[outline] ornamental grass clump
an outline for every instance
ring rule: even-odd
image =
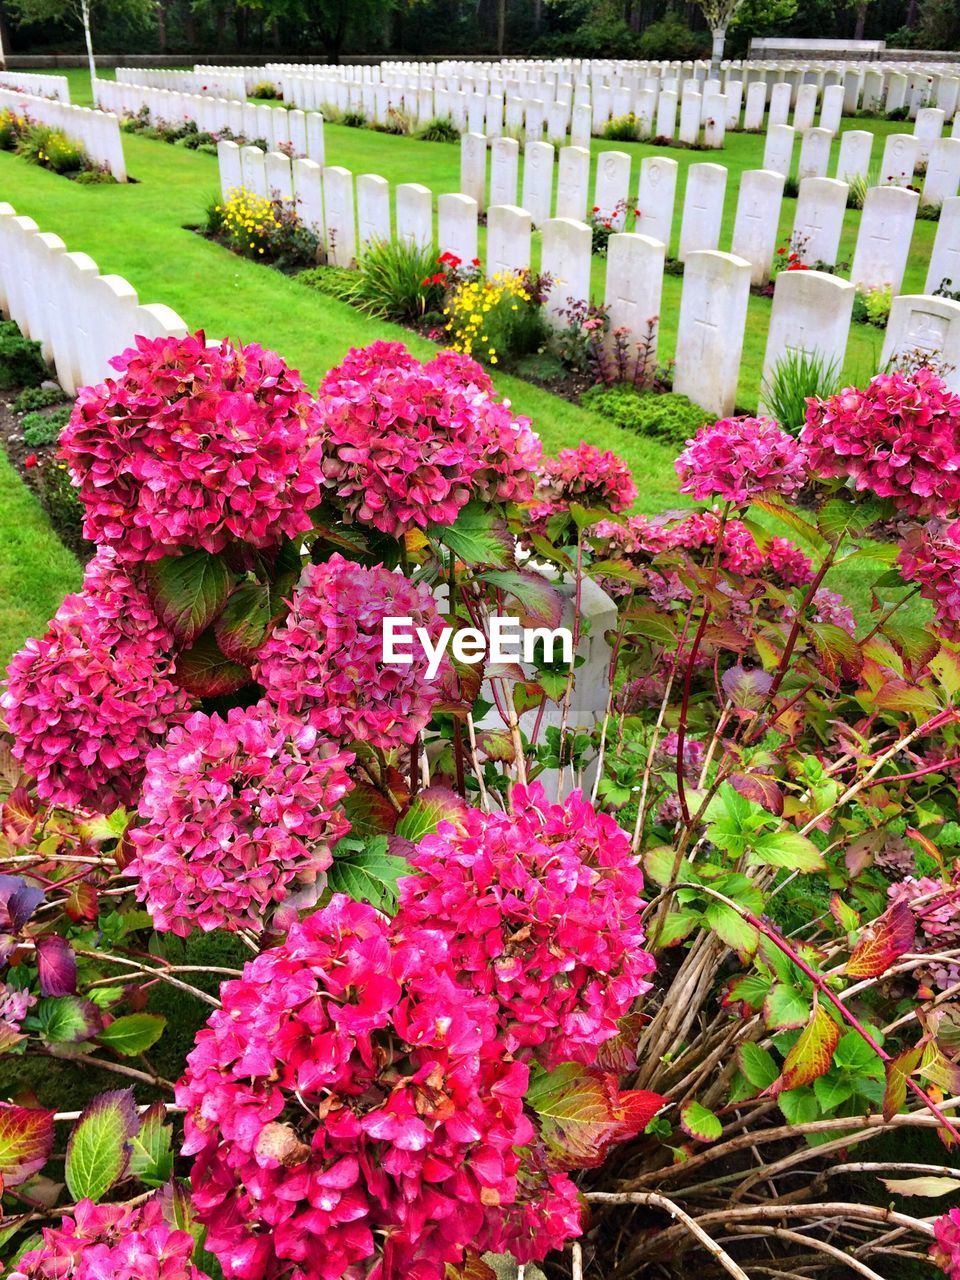
[[[41,639],[28,641],[10,663],[2,706],[10,743],[0,774],[0,1056],[56,1066],[0,1109],[4,1271],[26,1280],[484,1280],[528,1262],[559,1275],[860,1275],[896,1280],[918,1261],[958,1275],[957,1174],[938,1146],[960,1143],[960,609],[957,604],[956,398],[926,366],[810,402],[800,440],[771,418],[697,422],[677,463],[687,507],[637,515],[638,487],[623,460],[584,441],[546,459],[530,425],[497,396],[489,372],[464,352],[444,351],[425,364],[391,342],[351,351],[313,395],[276,353],[195,336],[140,342],[101,386],[82,389],[62,444],[97,552]],[[533,645],[511,662],[486,645],[505,618],[534,631]],[[384,640],[389,618],[406,624],[400,662]],[[121,1079],[75,1111],[105,1071]],[[858,1149],[880,1134],[894,1140],[865,1160]]]

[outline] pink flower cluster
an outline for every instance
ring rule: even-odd
[[[280,723],[271,709],[262,704],[249,709],[232,708],[225,717],[197,713],[169,733],[165,742],[149,754],[139,808],[140,823],[131,833],[138,854],[132,869],[139,877],[137,897],[146,903],[156,929],[186,937],[195,925],[204,930],[261,928],[267,908],[283,900],[291,883],[312,881],[332,863],[331,847],[350,827],[337,805],[351,785],[345,770],[354,757],[317,740],[316,730],[294,721]]]
[[[626,836],[609,815],[600,814],[576,791],[562,804],[549,803],[540,784],[514,789],[515,815],[468,810],[459,828],[443,822],[435,834],[426,836],[408,859],[417,874],[401,881],[397,930],[432,928],[442,935],[461,981],[498,999],[507,1048],[522,1057],[538,1057],[547,1068],[564,1061],[593,1062],[597,1046],[618,1033],[617,1021],[651,985],[644,978],[655,969],[653,957],[643,949],[641,919],[643,878]]]
[[[800,437],[808,453],[812,470],[828,476],[852,477],[857,490],[869,490],[883,498],[892,498],[902,512],[917,516],[945,516],[955,513],[960,505],[960,397],[952,393],[932,370],[924,367],[911,374],[896,373],[876,375],[866,389],[847,388],[826,400],[809,399],[806,420]]]
[[[220,1259],[227,1277],[249,1280],[282,1275],[301,1280],[339,1280],[346,1275],[443,1280],[446,1262],[461,1261],[464,1249],[498,1248],[500,1207],[514,1204],[522,1149],[535,1135],[523,1108],[528,1068],[504,1055],[497,1039],[496,1002],[458,986],[451,974],[440,935],[427,933],[399,944],[390,937],[388,921],[372,909],[336,894],[329,905],[292,928],[284,942],[248,963],[241,979],[223,984],[222,1005],[199,1034],[176,1098],[186,1109],[184,1154],[196,1156],[192,1177],[194,1206],[208,1229],[206,1244]],[[557,1225],[556,1214],[531,1213],[525,1256],[541,1256],[561,1239],[545,1230]],[[566,1236],[580,1232],[572,1188],[564,1196]],[[543,1184],[551,1203],[559,1193]],[[367,1265],[382,1248],[382,1263]]]
[[[954,949],[960,946],[960,878],[944,881],[923,876],[918,879],[909,875],[888,887],[890,906],[903,901],[909,905],[916,921],[920,935],[917,950],[935,952]],[[931,961],[922,967],[935,987],[945,991],[960,980],[960,964],[941,961]]]
[[[738,506],[743,506],[765,494],[775,493],[787,498],[793,497],[803,488],[807,478],[807,461],[803,448],[772,419],[744,417],[721,420],[700,430],[676,461],[681,491],[700,501],[714,496]]]
[[[529,513],[535,532],[544,533],[547,520],[553,515],[566,511],[573,502],[587,508],[606,508],[617,514],[629,508],[638,496],[628,465],[611,451],[603,451],[582,441],[577,447],[560,450],[556,458],[547,458],[540,467],[535,504]]]
[[[9,664],[6,688],[0,702],[14,740],[13,753],[36,783],[40,798],[53,804],[78,805],[104,812],[136,803],[147,754],[172,724],[181,720],[191,706],[186,695],[174,685],[173,637],[157,618],[146,593],[134,577],[117,564],[114,550],[102,547],[87,567],[81,592],[65,598],[42,639],[30,639]]]
[[[945,523],[934,518],[923,527],[912,527],[904,537],[898,562],[905,580],[918,583],[922,597],[932,602],[937,621],[944,635],[955,641],[960,641],[960,519]]]
[[[320,450],[304,423],[310,399],[298,374],[288,368],[279,356],[256,345],[207,347],[202,332],[187,338],[136,339],[137,346],[111,361],[121,376],[81,390],[60,444],[85,507],[84,535],[94,543],[113,546],[125,561],[149,561],[190,547],[218,553],[235,539],[263,548],[310,529],[309,511],[321,497]]]
[[[410,666],[383,663],[383,619],[409,616],[435,640],[443,625],[427,586],[413,586],[406,578],[381,566],[365,568],[336,554],[320,565],[308,565],[293,596],[289,616],[264,645],[254,674],[266,690],[266,698],[287,715],[305,718],[312,727],[340,741],[361,740],[385,749],[413,742],[426,724],[441,693],[442,679],[449,669],[447,661],[433,682],[426,679],[426,658],[415,646]]]
[[[533,495],[533,472],[541,458],[541,446],[527,419],[513,417],[508,404],[495,399],[488,375],[470,358],[449,351],[422,365],[400,343],[379,342],[361,350],[352,350],[345,361],[326,375],[309,422],[323,444],[323,480],[348,520],[370,525],[397,538],[409,529],[454,523],[461,508],[472,499],[488,502],[526,501]]]
[[[99,1280],[207,1280],[206,1275],[190,1262],[195,1240],[189,1232],[169,1225],[160,1198],[154,1197],[136,1206],[119,1203],[97,1204],[83,1198],[73,1208],[72,1215],[63,1218],[59,1227],[42,1227],[42,1245],[27,1252],[7,1275],[7,1280]]]
[[[952,1208],[934,1222],[934,1241],[929,1250],[933,1262],[948,1276],[949,1280],[960,1280],[960,1208]]]

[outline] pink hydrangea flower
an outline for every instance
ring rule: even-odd
[[[74,1207],[70,1216],[64,1216],[59,1227],[42,1227],[43,1243],[25,1254],[12,1272],[8,1272],[8,1280],[100,1280],[207,1280],[206,1275],[190,1262],[195,1240],[188,1231],[176,1228],[167,1221],[160,1198],[154,1197],[139,1205],[117,1203],[95,1204],[89,1199],[80,1200]]]
[[[232,708],[226,718],[198,713],[171,731],[164,743],[149,754],[139,807],[140,825],[130,833],[138,854],[131,869],[139,878],[137,897],[146,903],[156,929],[186,937],[192,928],[261,929],[267,909],[283,900],[292,882],[311,882],[332,863],[331,847],[350,827],[337,805],[351,785],[345,771],[354,758],[318,740],[316,729],[294,722],[279,722],[273,710],[262,704],[249,709]]]
[[[690,494],[699,501],[715,496],[740,507],[765,494],[774,493],[790,498],[801,490],[806,481],[806,458],[803,448],[772,419],[744,417],[721,420],[703,427],[687,445],[675,463],[682,493]]]
[[[461,508],[472,499],[488,502],[527,501],[533,493],[533,472],[541,458],[541,446],[527,419],[513,417],[508,403],[495,399],[489,378],[470,358],[447,352],[422,365],[400,344],[379,342],[363,350],[352,350],[345,361],[326,375],[310,420],[323,445],[323,474],[327,487],[348,520],[368,524],[396,538],[409,529],[454,523]]]
[[[924,876],[918,878],[908,875],[888,887],[889,905],[904,902],[909,905],[916,921],[920,935],[916,949],[920,951],[940,952],[952,950],[960,946],[960,878],[938,880]],[[934,986],[945,991],[960,980],[960,963],[932,960],[918,967]]]
[[[414,639],[411,665],[385,664],[383,654],[383,619],[409,617],[435,641],[443,624],[429,590],[381,566],[365,568],[336,554],[324,563],[307,567],[292,600],[289,615],[262,648],[255,675],[265,689],[267,699],[287,714],[304,718],[318,731],[342,741],[361,740],[385,748],[414,743],[442,694],[442,682],[450,669],[446,658],[434,681],[426,679],[427,660]]]
[[[611,451],[603,451],[582,441],[576,448],[567,448],[560,451],[556,458],[545,458],[539,472],[535,504],[530,511],[530,519],[535,532],[545,533],[548,519],[553,515],[566,511],[573,502],[589,509],[602,508],[617,514],[629,508],[637,498],[637,490],[626,463]]]
[[[302,1280],[339,1280],[346,1275],[443,1280],[446,1262],[461,1262],[465,1249],[497,1232],[487,1224],[516,1201],[521,1149],[535,1137],[522,1100],[528,1081],[527,1067],[506,1057],[497,1038],[495,1001],[459,987],[450,974],[441,937],[433,932],[393,941],[389,922],[371,908],[336,894],[329,905],[291,928],[283,943],[260,954],[221,989],[222,1005],[199,1033],[176,1098],[186,1109],[184,1154],[196,1157],[191,1176],[195,1209],[208,1230],[206,1246],[219,1257],[228,1280],[290,1275]],[[539,1258],[561,1238],[546,1237],[542,1226],[528,1245]],[[564,1225],[568,1235],[579,1232],[571,1208]]]
[[[930,1247],[930,1255],[935,1264],[948,1276],[949,1280],[960,1280],[960,1208],[952,1208],[934,1222],[934,1231],[935,1241]]]
[[[866,389],[848,388],[825,400],[808,399],[806,422],[800,434],[814,471],[824,475],[852,477],[857,490],[869,490],[883,498],[892,498],[902,512],[917,516],[945,516],[955,513],[960,503],[960,400],[931,369],[924,367],[912,374],[894,373],[876,375]]]
[[[654,970],[654,958],[644,950],[640,918],[643,877],[625,834],[610,816],[599,813],[576,791],[561,804],[550,804],[540,784],[513,788],[514,814],[467,811],[460,828],[446,822],[420,842],[408,860],[417,874],[400,881],[400,909],[394,924],[401,934],[430,927],[445,939],[451,960],[464,984],[497,997],[507,1047],[517,1055],[539,1057],[548,1068],[564,1061],[593,1062],[597,1046],[618,1033],[617,1021],[650,986],[645,977]]]
[[[6,687],[0,702],[14,740],[13,753],[36,783],[39,796],[49,803],[93,808],[104,813],[136,802],[148,752],[189,710],[190,700],[174,683],[173,636],[158,619],[144,589],[119,564],[112,548],[101,548],[86,569],[82,592],[66,597],[42,639],[30,639],[9,664]]]
[[[321,498],[320,452],[305,423],[309,397],[298,374],[288,368],[279,356],[256,345],[207,347],[202,332],[187,338],[136,339],[137,346],[110,361],[121,376],[81,390],[60,443],[85,507],[84,537],[115,548],[124,561],[154,560],[187,547],[219,552],[235,539],[263,548],[310,529],[309,512]]]
[[[925,527],[915,527],[909,530],[904,538],[898,562],[905,579],[919,584],[921,595],[933,604],[937,622],[945,635],[951,640],[960,641],[960,519],[947,523],[937,520],[930,520]]]

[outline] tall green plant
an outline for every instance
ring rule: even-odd
[[[841,368],[836,360],[828,360],[821,352],[791,349],[777,361],[771,374],[763,381],[762,398],[770,413],[787,430],[797,434],[805,419],[807,398],[814,397],[825,398],[839,391],[841,384]]]
[[[432,246],[426,248],[398,241],[373,241],[364,248],[354,279],[344,289],[345,300],[370,315],[399,322],[412,322],[421,318],[427,311],[439,306],[442,292],[437,285],[426,284],[436,273],[435,253]]]

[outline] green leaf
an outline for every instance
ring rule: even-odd
[[[460,559],[467,565],[482,565],[497,568],[506,568],[512,564],[514,557],[514,546],[505,522],[492,508],[478,501],[473,501],[461,509],[454,524],[448,526],[430,525],[427,529],[427,535],[445,544]]]
[[[784,1062],[782,1077],[784,1090],[788,1090],[811,1083],[829,1070],[835,1049],[840,1039],[840,1027],[821,1006],[814,1010],[813,1016],[789,1052]]]
[[[429,787],[420,792],[396,824],[395,835],[416,843],[426,835],[434,833],[441,821],[445,820],[458,824],[466,814],[465,805],[458,795],[450,789],[439,787]]]
[[[771,989],[764,1002],[764,1015],[767,1026],[772,1029],[799,1028],[805,1024],[810,1014],[810,997],[787,983],[776,983]]]
[[[550,1072],[539,1071],[534,1075],[526,1095],[526,1103],[538,1114],[540,1135],[545,1144],[550,1167],[566,1169],[594,1167],[601,1164],[611,1143],[624,1141],[642,1131],[664,1103],[662,1095],[642,1090],[617,1091],[615,1077],[577,1063],[565,1063]]]
[[[759,939],[758,930],[742,918],[736,910],[724,903],[711,901],[703,912],[704,923],[713,930],[723,942],[744,957],[751,955],[756,951]]]
[[[81,1114],[67,1144],[65,1167],[66,1184],[74,1201],[87,1197],[96,1202],[125,1174],[130,1160],[130,1142],[139,1127],[131,1088],[104,1093],[93,1099]]]
[[[754,1042],[745,1042],[738,1048],[737,1055],[741,1071],[746,1078],[759,1091],[769,1088],[776,1080],[780,1073],[778,1065],[770,1052]]]
[[[747,861],[752,865],[767,865],[806,873],[825,870],[826,866],[821,851],[807,838],[794,831],[786,830],[766,833],[758,837],[751,843]]]
[[[7,1102],[0,1102],[0,1187],[19,1185],[41,1170],[52,1150],[54,1139],[54,1112],[39,1108],[18,1106]]]
[[[145,573],[149,593],[159,616],[183,644],[189,644],[210,625],[223,607],[230,592],[233,576],[221,557],[201,550],[192,550],[178,556],[168,556],[147,565]]]
[[[227,695],[236,692],[251,681],[251,673],[248,668],[231,660],[220,650],[212,631],[207,631],[190,648],[179,656],[173,679],[180,687],[197,697],[210,697]]]
[[[214,633],[220,649],[226,657],[241,664],[248,664],[254,661],[257,653],[265,638],[272,615],[270,589],[265,583],[247,581],[240,584],[230,596],[214,624]]]
[[[854,1091],[854,1084],[838,1073],[831,1071],[826,1075],[816,1079],[813,1083],[814,1092],[822,1110],[826,1113],[834,1110],[851,1097]]]
[[[813,1090],[809,1088],[800,1088],[781,1092],[778,1097],[779,1106],[786,1120],[791,1124],[805,1124],[820,1118],[820,1107]]]
[[[829,542],[839,542],[844,536],[861,534],[882,516],[882,505],[868,500],[853,502],[838,497],[828,500],[820,510],[817,517],[817,524],[820,531]]]
[[[37,1006],[36,1017],[43,1038],[50,1046],[64,1046],[76,1044],[93,1036],[100,1025],[100,1015],[91,1001],[73,996],[40,999]]]
[[[702,916],[699,910],[685,908],[668,912],[664,919],[660,928],[652,931],[649,935],[650,945],[656,948],[671,947],[683,940],[701,923]]]
[[[158,1102],[152,1105],[141,1117],[139,1132],[131,1139],[130,1174],[147,1186],[161,1186],[168,1182],[173,1172],[172,1125],[165,1124],[166,1114],[164,1105]]]
[[[687,1102],[681,1109],[680,1120],[681,1127],[688,1136],[700,1142],[714,1142],[722,1136],[722,1124],[716,1115],[697,1101]]]
[[[131,1057],[146,1051],[160,1038],[166,1025],[166,1019],[160,1015],[143,1012],[118,1017],[102,1030],[97,1037],[100,1043],[105,1045],[121,1055]]]
[[[764,499],[755,500],[752,505],[780,520],[802,539],[821,553],[827,550],[827,544],[815,526],[801,516],[795,509]]]
[[[519,620],[525,627],[544,627],[555,628],[560,624],[563,608],[563,596],[543,575],[527,569],[522,570],[488,571],[479,575],[480,580],[493,585],[514,599],[520,605]]]
[[[366,849],[336,858],[327,872],[328,887],[334,892],[341,892],[359,902],[365,902],[388,915],[395,913],[397,902],[397,885],[399,878],[413,873],[405,859],[388,853],[386,838],[380,837],[370,843]]]
[[[851,1073],[879,1078],[883,1078],[885,1071],[883,1060],[879,1056],[863,1039],[856,1031],[852,1030],[843,1035],[838,1044],[834,1056],[836,1066]]]

